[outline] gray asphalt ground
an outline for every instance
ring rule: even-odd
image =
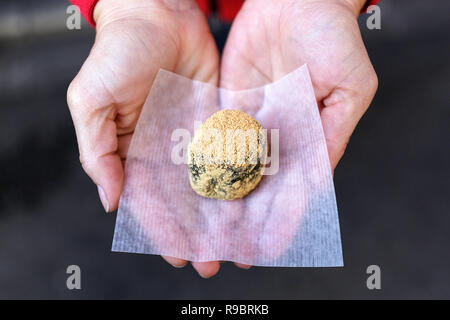
[[[335,174],[335,182],[341,226],[345,267],[324,269],[254,268],[248,271],[241,270],[228,263],[223,265],[220,274],[209,280],[201,279],[192,268],[174,269],[155,256],[110,253],[116,213],[104,214],[95,188],[80,167],[74,130],[66,104],[66,88],[86,57],[93,42],[94,32],[84,25],[80,32],[64,29],[65,2],[52,0],[36,2],[5,0],[0,7],[0,94],[0,298],[76,299],[81,298],[220,299],[379,298],[450,298],[450,169],[450,63],[450,3],[446,1],[397,0],[381,2],[382,30],[367,30],[363,16],[361,24],[364,39],[379,78],[379,90],[371,107],[360,123]],[[18,17],[47,6],[61,13],[61,28],[40,29],[39,24],[32,24],[17,34],[7,28],[5,17]],[[66,287],[66,267],[72,264],[80,265],[82,272],[82,291],[69,291]],[[382,290],[370,291],[366,288],[366,267],[373,264],[381,266]]]

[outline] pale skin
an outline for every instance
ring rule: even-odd
[[[76,131],[82,167],[98,187],[101,201],[106,211],[111,212],[117,209],[123,183],[123,168],[129,144],[142,107],[159,67],[190,78],[235,90],[260,86],[271,82],[307,63],[309,68],[320,112],[331,164],[333,171],[342,156],[352,133],[374,96],[377,86],[377,78],[362,41],[356,19],[365,0],[247,0],[233,23],[220,64],[220,57],[204,16],[193,0],[132,0],[128,1],[100,0],[94,10],[97,35],[89,56],[68,89],[68,103]],[[218,261],[191,263],[202,277],[211,277],[219,271],[220,265]],[[162,257],[174,267],[184,267],[188,261],[171,257]],[[243,269],[251,266],[235,264]]]

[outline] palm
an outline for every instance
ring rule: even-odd
[[[224,53],[221,74],[221,85],[230,89],[243,89],[266,84],[276,80],[304,64],[308,64],[315,93],[321,113],[321,117],[333,169],[342,154],[341,140],[349,137],[353,128],[345,124],[352,119],[342,107],[343,95],[351,95],[355,91],[360,91],[365,82],[372,78],[373,70],[363,44],[354,15],[348,7],[337,2],[291,1],[260,1],[248,0],[234,22]],[[369,97],[362,103],[368,105],[371,99]]]
[[[157,73],[160,68],[172,71],[190,78],[217,84],[218,78],[218,52],[205,20],[200,10],[188,0],[184,8],[172,8],[166,5],[152,5],[145,1],[145,6],[138,6],[134,12],[127,11],[127,15],[121,15],[124,9],[110,12],[107,23],[100,19],[97,24],[97,38],[90,55],[69,89],[69,103],[77,132],[80,150],[80,158],[85,169],[97,185],[101,185],[108,195],[110,206],[109,210],[114,210],[117,206],[122,187],[123,173],[123,164],[140,112]]]

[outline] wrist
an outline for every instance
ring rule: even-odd
[[[93,19],[97,26],[105,22],[105,21],[109,21],[114,19],[121,14],[123,14],[130,10],[133,6],[135,1],[120,1],[102,0],[98,0],[94,8],[93,15]]]
[[[188,10],[199,10],[195,0],[179,0],[175,1],[167,0],[128,0],[124,1],[112,0],[98,0],[94,8],[93,15],[93,19],[97,25],[102,24],[116,20],[126,19],[143,20],[149,20],[158,19],[163,20],[165,13],[174,11],[175,12],[180,12]]]
[[[347,9],[353,16],[358,17],[364,8],[369,2],[368,0],[283,0],[290,3],[295,2],[301,4],[301,3],[305,4],[314,5],[338,5]],[[273,3],[278,4],[283,1],[277,0],[272,0]],[[253,0],[257,2],[262,0]],[[247,2],[252,0],[245,0]]]
[[[149,11],[156,8],[161,8],[161,3],[164,1],[154,0],[129,0],[125,1],[109,0],[98,0],[93,11],[93,19],[97,26],[100,27],[112,21],[130,18],[135,19],[141,19],[146,20],[149,16]]]
[[[101,10],[101,6],[98,4],[103,1],[97,1],[94,7],[93,14],[93,16],[92,16],[95,23],[97,24],[98,19],[102,9]]]
[[[364,7],[368,1],[366,0],[341,0],[347,5],[348,5],[351,10],[354,14],[355,16],[359,16],[359,15]]]

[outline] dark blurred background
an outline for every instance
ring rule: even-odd
[[[366,16],[360,17],[360,25],[367,48],[379,77],[379,89],[372,106],[361,121],[335,174],[335,181],[346,267],[317,269],[255,268],[245,272],[228,263],[223,264],[220,273],[210,280],[201,279],[191,267],[178,270],[167,265],[160,257],[110,252],[116,214],[105,214],[98,199],[96,188],[83,172],[79,163],[75,134],[66,103],[66,89],[87,56],[94,39],[94,31],[84,23],[81,30],[68,30],[65,25],[68,2],[61,0],[2,0],[0,4],[0,298],[159,298],[251,299],[344,298],[450,298],[450,150],[449,146],[450,132],[450,1],[402,0],[381,2],[382,30],[368,30],[365,25]],[[80,265],[82,272],[82,291],[66,289],[66,267],[72,264]],[[369,291],[366,286],[366,267],[373,264],[381,266],[382,290]],[[223,42],[226,32],[222,28],[219,38]],[[211,22],[213,29],[221,28],[216,21]]]

